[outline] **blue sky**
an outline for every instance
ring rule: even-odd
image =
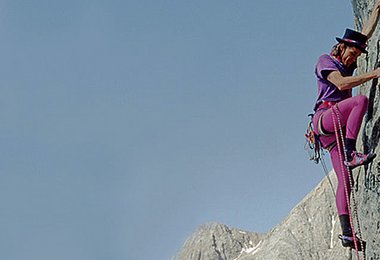
[[[329,51],[336,36],[342,36],[346,27],[354,27],[350,1],[276,1],[224,1],[196,1],[46,0],[24,1],[0,1],[1,62],[0,93],[0,113],[2,125],[0,129],[0,258],[10,260],[68,259],[73,260],[128,259],[170,259],[199,224],[214,221],[250,231],[267,232],[284,218],[288,213],[323,177],[322,169],[308,160],[303,148],[307,114],[311,111],[316,94],[316,85],[313,72],[315,62],[319,55]]]

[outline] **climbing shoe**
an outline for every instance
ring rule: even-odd
[[[343,248],[344,247],[349,247],[353,249],[355,249],[354,237],[350,236],[339,235],[339,239],[341,239]],[[366,245],[366,242],[364,240],[360,240],[357,236],[356,239],[357,243],[358,251],[362,251],[362,244],[365,252]]]
[[[345,165],[348,166],[351,170],[359,166],[369,164],[376,156],[376,154],[372,153],[367,154],[363,154],[356,151],[353,151],[351,154],[349,161],[345,161]]]

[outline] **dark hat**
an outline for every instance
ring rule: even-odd
[[[361,33],[347,28],[343,37],[343,39],[336,37],[336,40],[340,43],[345,43],[349,46],[352,46],[356,47],[364,53],[368,53],[366,50],[367,45],[366,42],[368,39],[368,37],[366,35],[362,34]]]

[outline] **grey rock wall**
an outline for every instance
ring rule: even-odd
[[[367,259],[376,260],[380,260],[380,149],[379,145],[380,139],[380,92],[379,80],[375,79],[364,84],[359,90],[359,94],[363,94],[368,96],[370,101],[368,112],[364,120],[360,137],[361,143],[364,145],[360,148],[365,152],[374,152],[378,155],[372,164],[367,167],[357,170],[358,176],[356,183],[356,190],[358,201],[358,209],[361,228],[364,238],[368,241],[367,255]],[[380,66],[380,23],[369,42],[368,50],[369,54],[360,58],[358,65],[358,74],[364,73]],[[374,4],[374,0],[356,0],[352,2],[355,18],[355,24],[357,29],[361,29],[364,21],[368,18]]]

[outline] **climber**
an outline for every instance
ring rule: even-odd
[[[352,96],[352,89],[370,80],[380,77],[380,67],[374,70],[360,75],[352,75],[357,66],[356,62],[358,58],[362,53],[366,53],[367,41],[372,35],[379,19],[380,7],[380,0],[377,0],[371,15],[361,32],[355,31],[347,28],[343,38],[336,38],[338,43],[334,45],[330,53],[320,56],[316,64],[315,73],[317,78],[318,92],[318,96],[314,108],[315,113],[313,119],[314,126],[323,147],[329,150],[330,155],[333,167],[336,173],[338,181],[338,185],[336,193],[336,204],[342,230],[342,234],[340,238],[344,247],[348,247],[355,248],[355,242],[358,246],[358,251],[362,250],[359,244],[366,243],[353,235],[349,213],[349,201],[351,188],[348,182],[349,175],[347,167],[351,169],[370,163],[376,155],[371,153],[363,154],[356,150],[356,141],[361,125],[362,120],[368,108],[368,98],[363,95]],[[335,110],[341,121],[341,124],[345,134],[345,155],[339,155],[335,132],[333,114]],[[342,160],[346,167],[341,167]],[[348,195],[345,192],[345,183],[346,181],[346,188]]]

